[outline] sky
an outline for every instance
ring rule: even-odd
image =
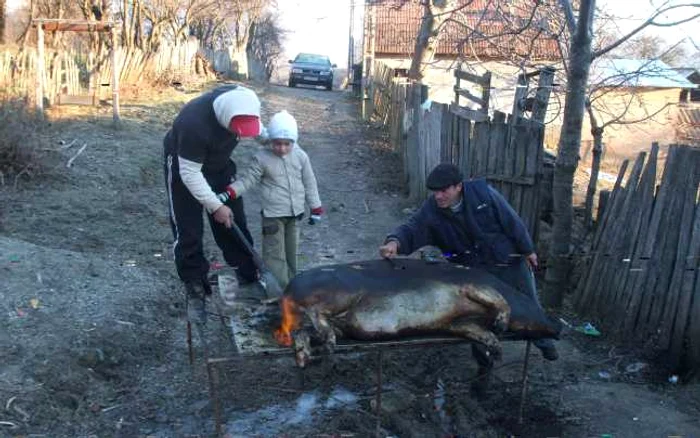
[[[347,65],[350,1],[356,2],[355,12],[357,24],[355,28],[356,39],[361,40],[361,16],[364,0],[278,0],[278,4],[283,26],[289,31],[286,44],[286,53],[290,58],[300,51],[316,52],[326,54],[339,66]],[[622,34],[636,27],[648,18],[655,9],[667,2],[646,0],[597,0],[598,7],[608,9],[618,19],[614,20]],[[684,38],[694,38],[696,49],[689,42],[689,51],[700,50],[700,34],[692,31],[700,25],[700,20],[675,27],[651,27],[645,30],[646,34],[659,34],[671,45]],[[675,0],[670,4],[691,3],[691,1]],[[680,16],[687,18],[689,9],[685,9]],[[679,14],[668,18],[677,19]],[[698,7],[695,12],[700,12]]]
[[[278,0],[279,9],[282,26],[289,32],[285,46],[287,58],[291,59],[299,52],[308,52],[329,55],[332,63],[336,63],[340,67],[347,66],[350,16],[350,8],[351,2],[355,3],[356,19],[357,25],[355,30],[356,38],[361,39],[360,19],[362,11],[363,0]]]

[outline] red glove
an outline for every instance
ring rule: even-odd
[[[232,186],[233,185],[228,185],[225,189],[225,191],[221,193],[217,194],[217,198],[223,203],[230,199],[236,199],[237,196],[235,191]]]
[[[322,207],[319,207],[311,209],[311,215],[309,219],[309,224],[311,224],[312,225],[321,220],[321,216],[323,213],[323,209]]]

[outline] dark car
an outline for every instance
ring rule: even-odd
[[[290,60],[289,86],[294,87],[298,84],[304,84],[324,86],[328,90],[332,90],[334,69],[338,66],[335,64],[331,64],[330,60],[327,56],[307,53],[299,53],[294,60]]]

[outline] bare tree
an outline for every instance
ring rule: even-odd
[[[249,44],[247,52],[249,57],[262,64],[265,80],[269,80],[276,66],[283,54],[283,44],[285,37],[285,33],[282,29],[279,23],[279,16],[272,13],[265,13],[251,28],[250,33]]]
[[[423,75],[422,71],[425,65],[433,59],[440,34],[440,30],[453,12],[457,4],[457,0],[423,0],[422,4],[423,8],[423,14],[420,29],[417,36],[411,66],[408,73],[408,77],[419,82],[423,79]]]
[[[5,44],[5,38],[6,20],[5,22],[7,8],[6,7],[6,0],[0,0],[0,44]]]
[[[624,44],[649,26],[669,27],[694,20],[700,16],[700,4],[685,4],[669,5],[667,1],[646,20],[634,29],[611,43],[594,51],[591,46],[593,17],[595,6],[595,0],[581,0],[577,23],[571,20],[573,9],[570,0],[560,0],[562,7],[566,12],[573,37],[569,48],[566,102],[554,176],[553,193],[554,200],[553,211],[554,222],[551,249],[551,261],[546,274],[546,287],[545,300],[549,305],[560,306],[566,289],[570,263],[573,216],[573,179],[578,165],[582,124],[586,105],[588,85],[587,80],[591,64],[594,59],[607,54]],[[683,9],[689,11],[685,18],[671,22],[657,21],[666,14]]]
[[[685,48],[682,44],[683,40],[669,46],[665,39],[657,35],[644,35],[630,40],[620,48],[620,53],[625,56],[644,59],[658,59],[671,66],[679,66],[685,62],[688,54]]]

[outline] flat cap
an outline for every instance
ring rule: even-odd
[[[463,181],[463,176],[458,167],[453,164],[447,163],[441,163],[434,168],[427,177],[426,185],[429,190],[441,190],[449,186],[458,184]]]

